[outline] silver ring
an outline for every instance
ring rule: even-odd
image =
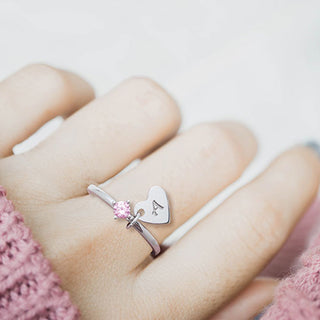
[[[161,251],[159,243],[143,224],[140,221],[152,224],[166,224],[170,223],[170,213],[168,199],[165,190],[159,186],[154,186],[150,188],[147,200],[139,202],[134,206],[134,209],[132,213],[130,202],[129,200],[123,201],[117,201],[111,196],[103,190],[92,184],[87,187],[88,193],[98,197],[112,208],[114,212],[114,219],[124,219],[128,221],[127,227],[128,229],[132,227],[145,239],[152,249],[151,256],[156,257]]]

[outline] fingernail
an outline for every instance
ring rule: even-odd
[[[258,315],[254,317],[254,320],[260,320],[262,317],[264,313],[262,313],[258,314]]]
[[[304,143],[304,147],[305,146],[311,149],[316,152],[319,158],[320,158],[320,144],[315,141],[306,141],[308,142]]]

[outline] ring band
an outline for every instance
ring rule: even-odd
[[[170,223],[170,211],[167,197],[164,189],[158,186],[153,186],[149,191],[147,200],[139,202],[135,205],[133,214],[131,211],[130,201],[117,201],[111,196],[103,190],[92,184],[87,187],[88,193],[97,196],[114,210],[114,218],[116,219],[120,218],[128,221],[127,228],[128,229],[132,227],[145,239],[152,249],[151,256],[156,257],[161,251],[159,243],[143,224],[140,221],[153,224],[165,224]]]

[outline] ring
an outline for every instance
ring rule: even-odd
[[[156,257],[161,251],[159,243],[143,224],[140,221],[152,224],[166,224],[170,223],[170,213],[168,199],[165,190],[159,186],[154,186],[150,188],[147,200],[139,202],[134,206],[134,209],[132,213],[130,202],[129,200],[121,201],[117,201],[111,196],[103,190],[95,185],[91,184],[87,189],[88,193],[98,197],[112,208],[114,212],[114,219],[124,219],[128,221],[127,228],[128,229],[132,227],[145,239],[152,249],[151,256]]]

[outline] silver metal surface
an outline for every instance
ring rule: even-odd
[[[114,200],[109,194],[108,195],[105,191],[98,187],[92,184],[88,186],[87,190],[89,194],[93,194],[98,197],[106,203],[113,209],[113,207],[116,202],[115,198]]]
[[[133,226],[137,221],[140,217],[140,213],[139,213],[135,216],[130,216],[132,217],[129,222],[127,226],[127,228],[129,228]]]
[[[134,215],[130,214],[126,219],[128,222],[127,227],[128,229],[132,227],[145,239],[152,249],[151,256],[156,257],[161,251],[159,243],[143,224],[139,220],[149,223],[158,224],[170,223],[170,213],[169,209],[168,200],[165,191],[161,187],[157,186],[153,186],[150,190],[148,195],[148,199],[144,201],[137,203],[134,209]],[[94,185],[89,185],[87,189],[88,193],[94,195],[98,197],[112,208],[114,208],[114,206],[117,201],[104,191],[100,188]],[[143,213],[143,216],[140,214]]]
[[[134,210],[134,214],[137,215],[137,213],[142,211],[143,215],[138,220],[148,223],[155,224],[166,224],[170,222],[170,213],[168,201],[165,190],[159,186],[153,186],[149,191],[147,200],[139,202],[135,205]]]
[[[143,224],[138,221],[135,221],[132,225],[133,228],[145,239],[152,249],[151,255],[152,257],[156,257],[161,251],[161,250],[160,246],[158,242],[154,237]],[[130,224],[129,222],[127,226],[130,228]]]

